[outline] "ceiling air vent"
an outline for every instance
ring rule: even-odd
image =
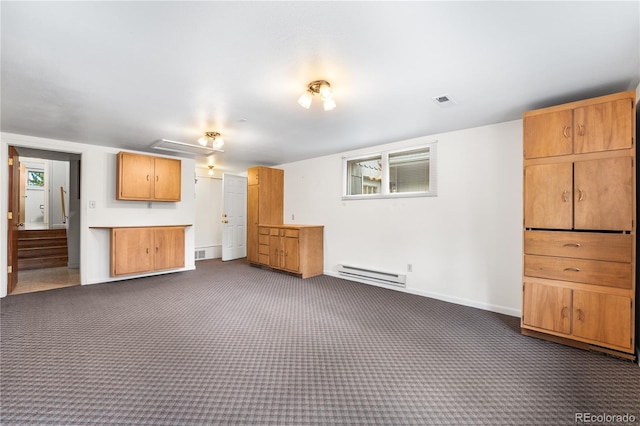
[[[161,150],[187,154],[207,156],[216,152],[225,152],[220,149],[215,149],[210,147],[170,140],[162,139],[155,142],[151,146],[151,148]]]
[[[446,107],[455,105],[456,103],[452,98],[451,96],[447,94],[443,94],[443,95],[436,96],[432,98],[435,103],[442,107]]]

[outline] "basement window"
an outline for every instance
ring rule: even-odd
[[[405,197],[436,196],[436,141],[427,145],[400,150],[388,151],[343,159],[343,199],[359,199]]]
[[[32,187],[44,187],[44,172],[42,171],[36,171],[28,170],[27,173],[27,186]]]

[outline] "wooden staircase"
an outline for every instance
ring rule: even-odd
[[[18,230],[18,269],[23,270],[67,266],[68,262],[68,251],[67,244],[66,229],[62,228],[58,229],[22,230]]]

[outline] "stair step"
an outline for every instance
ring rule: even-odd
[[[38,238],[18,239],[18,249],[27,248],[49,247],[62,246],[67,246],[67,241],[66,237],[57,237],[53,238]]]
[[[22,270],[37,269],[55,267],[63,266],[67,266],[68,262],[68,256],[61,256],[57,257],[40,258],[22,259],[18,259],[18,270]]]
[[[30,248],[18,248],[18,259],[35,258],[43,258],[52,257],[67,256],[67,245],[61,246],[34,247]]]
[[[43,238],[51,238],[49,237],[60,238],[62,237],[66,238],[66,228],[57,228],[53,229],[46,229],[24,230],[18,230],[18,239]]]

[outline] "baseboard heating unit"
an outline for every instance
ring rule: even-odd
[[[387,272],[340,264],[338,266],[338,273],[343,276],[352,278],[355,280],[360,280],[371,281],[379,283],[401,287],[406,287],[406,275]]]

